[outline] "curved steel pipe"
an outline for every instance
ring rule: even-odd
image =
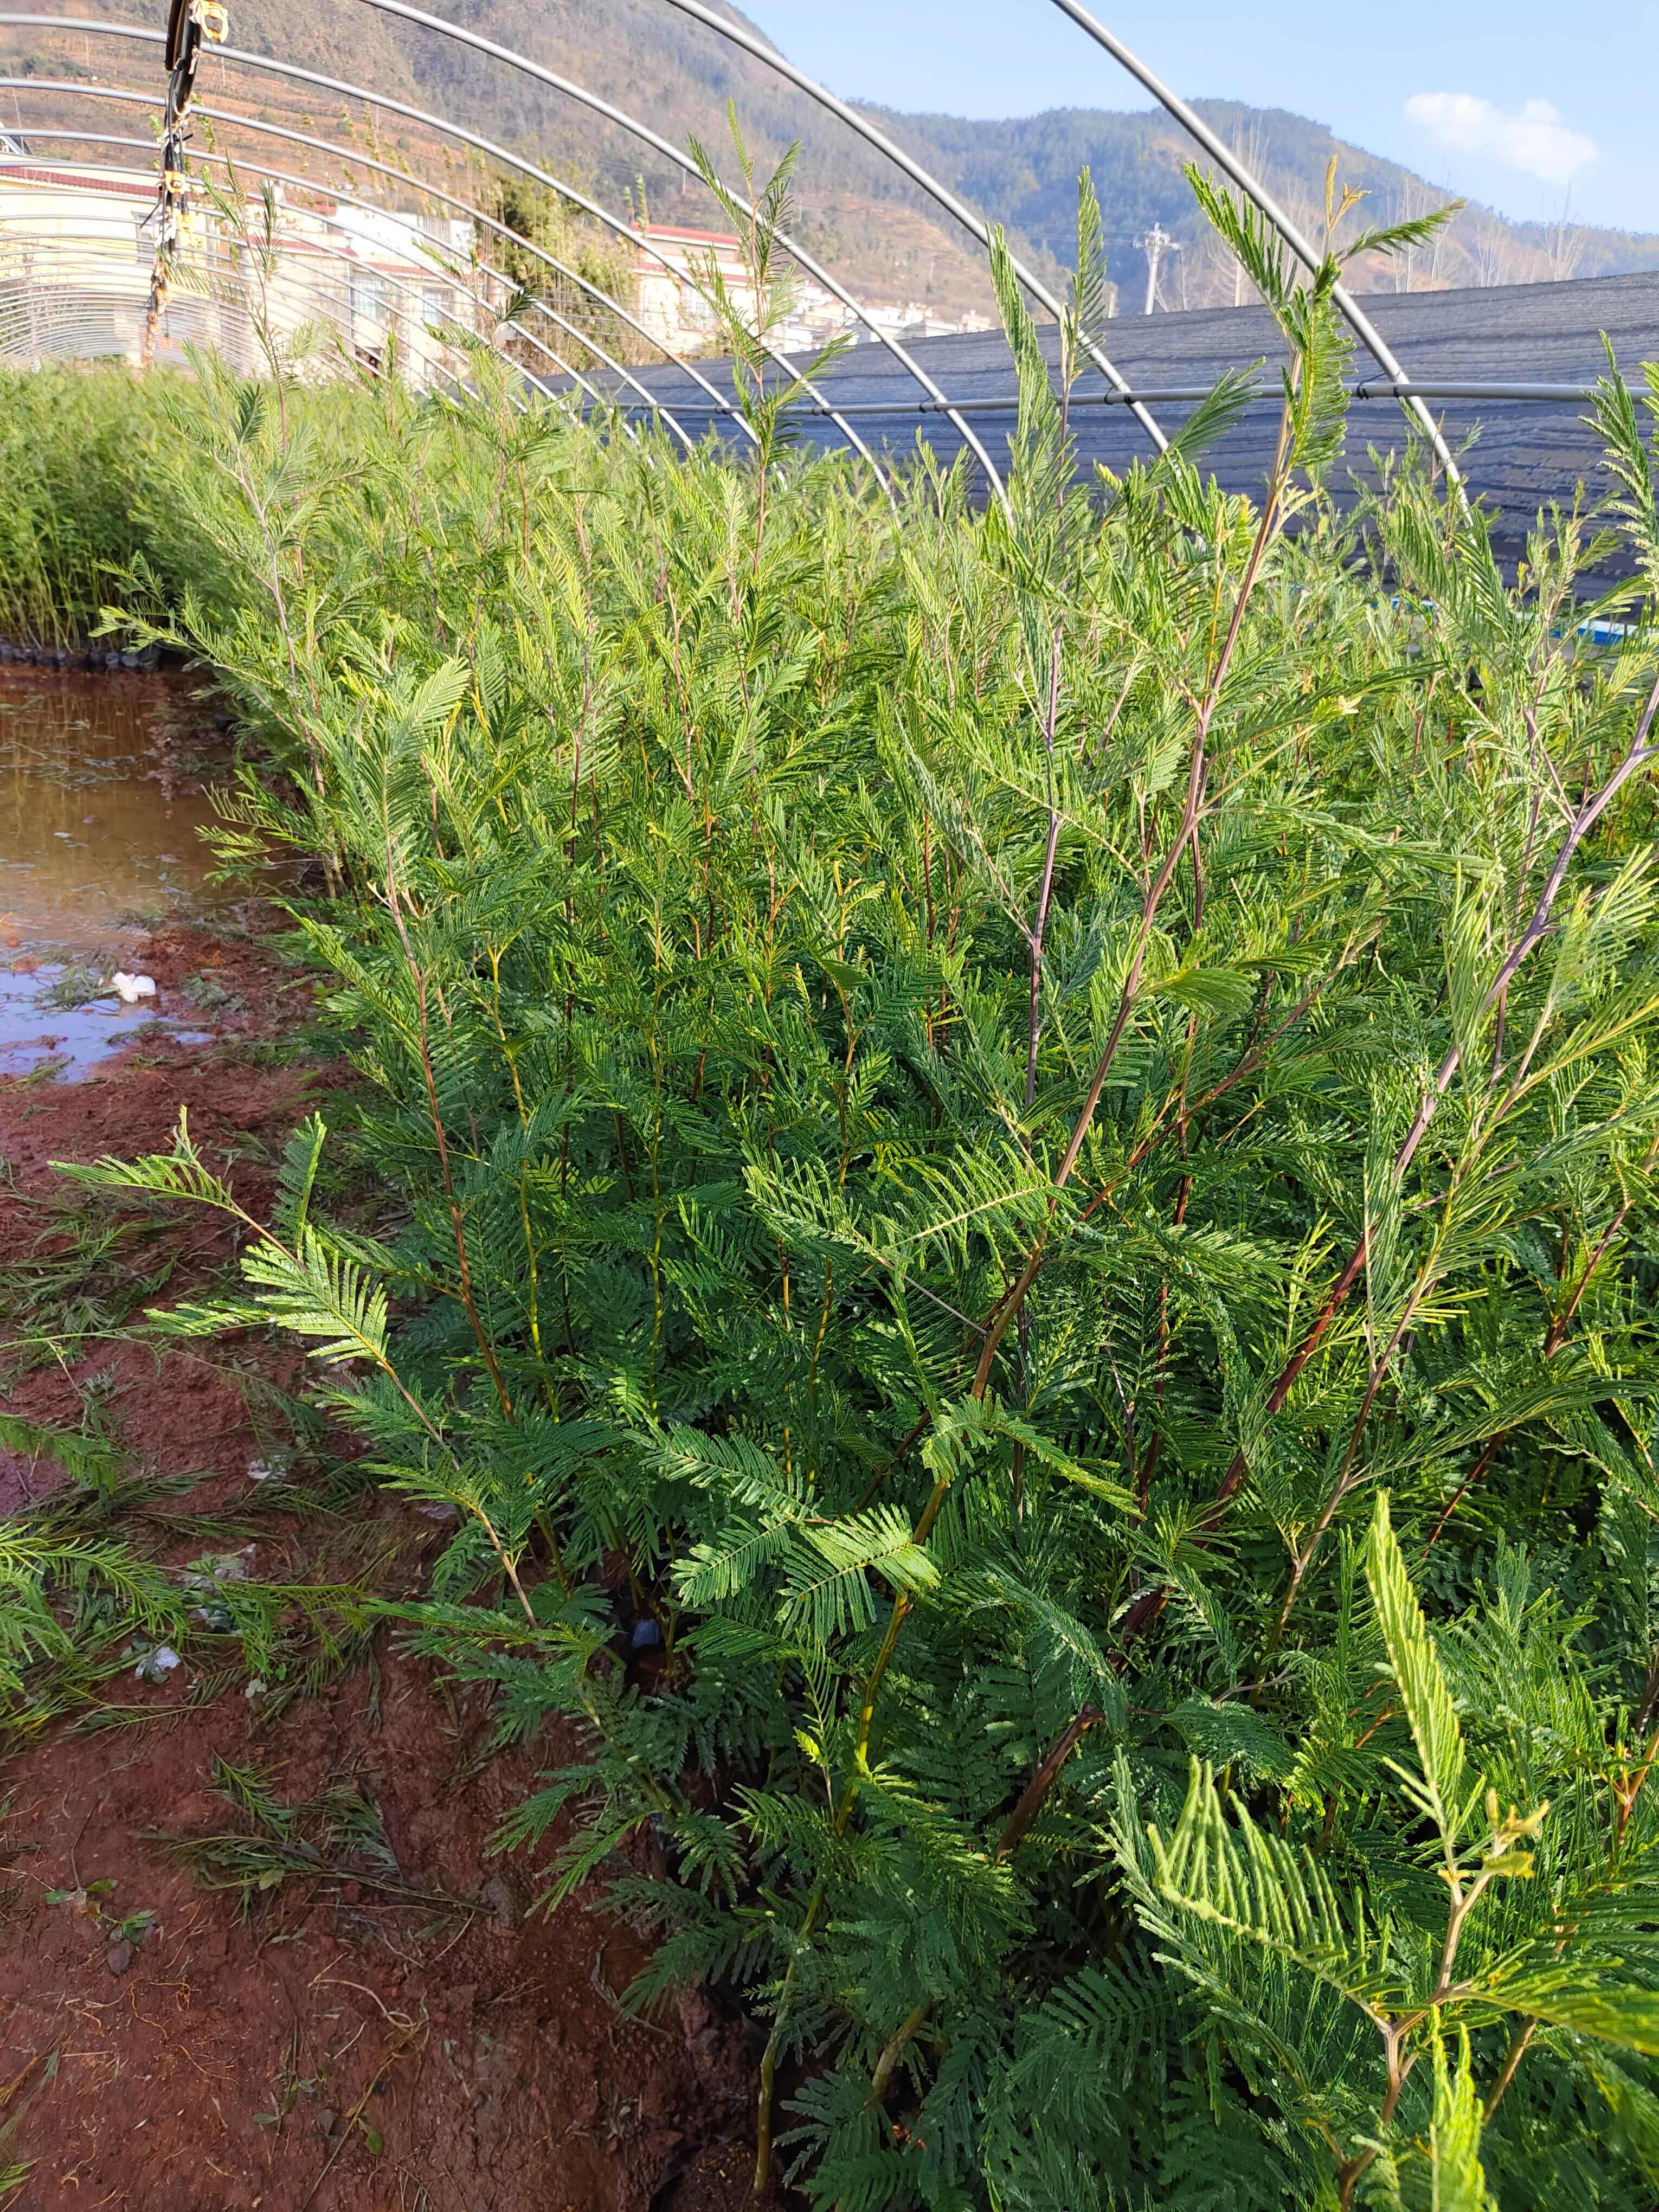
[[[386,214],[386,209],[338,185],[320,184],[314,179],[305,178],[249,159],[240,162],[226,153],[197,153],[196,160],[217,161],[230,168],[244,167],[251,175],[262,176],[307,191],[324,194],[373,214]],[[545,314],[591,350],[641,395],[642,401],[669,421],[690,450],[691,441],[647,388],[639,384],[621,363],[614,362],[605,351],[544,302],[536,302]],[[602,392],[532,331],[520,328],[519,334],[556,367],[559,373],[580,385],[599,408],[608,410],[615,405],[614,395]],[[154,141],[76,131],[35,130],[30,134],[37,139],[64,139],[77,144],[103,144],[155,152]],[[488,300],[468,285],[464,278],[439,264],[439,273],[489,313],[493,313]],[[159,105],[144,94],[100,87],[100,96],[121,98],[151,106]],[[487,276],[509,287],[514,280],[479,257],[476,264]],[[198,104],[196,112],[235,123],[240,119]],[[514,362],[491,339],[490,346],[514,368],[523,370],[524,365]],[[281,131],[280,126],[260,125],[277,136],[301,137]],[[532,376],[532,380],[545,396],[555,397]],[[0,89],[9,88],[15,81],[0,78]],[[0,171],[10,164],[0,156]],[[303,143],[322,145],[322,142],[302,139]],[[379,168],[386,167],[378,163],[359,163]],[[400,178],[401,173],[387,169],[386,173]],[[465,203],[451,202],[455,206],[464,208]],[[632,426],[623,424],[632,436]],[[31,86],[40,80],[27,80]]]
[[[403,117],[492,157],[586,211],[619,237],[641,244],[629,227],[599,204],[546,172],[485,138],[450,122],[380,94],[270,58],[230,48],[222,48],[217,59],[276,74]],[[756,436],[744,417],[690,362],[675,355],[672,358],[754,443]],[[664,254],[653,255],[672,270],[672,265]]]
[[[100,134],[36,130],[30,134],[37,139],[60,137],[70,138],[81,144],[109,143],[157,151],[156,143],[129,138],[108,138]],[[318,240],[305,240],[303,251],[318,252],[330,258],[361,267],[356,257],[340,248]],[[324,302],[319,307],[335,330],[337,337],[343,333],[349,344],[355,344],[355,335],[349,311],[343,315],[331,313]],[[377,270],[372,272],[396,287],[401,294],[413,296],[413,285],[387,270]],[[556,396],[519,363],[502,353],[501,358],[526,377],[545,398]],[[445,362],[434,362],[434,367],[458,392],[465,389],[462,380]],[[58,165],[65,173],[81,172],[93,176],[100,173],[95,165],[65,161]],[[26,157],[0,156],[0,177],[10,168],[17,166]],[[565,374],[576,375],[550,348],[541,348]],[[231,306],[230,312],[246,322],[252,322],[252,311],[239,304]],[[205,155],[198,158],[219,160],[229,166],[229,157],[221,155]],[[133,97],[155,108],[161,103],[136,94]],[[0,89],[13,88],[12,81],[0,79]],[[255,164],[249,164],[250,173],[282,173],[261,172]],[[40,83],[40,80],[21,81],[28,88]],[[601,406],[606,404],[599,394],[593,393]],[[215,303],[223,311],[227,303],[217,300]],[[187,258],[179,264],[188,271],[189,263]],[[36,165],[36,157],[27,157],[31,166]],[[491,341],[492,350],[501,351]],[[467,288],[458,284],[457,289],[464,290]],[[318,217],[326,222],[327,217]]]
[[[197,295],[185,289],[184,300],[216,307],[222,315],[227,312],[246,330],[252,331],[254,318],[251,308],[239,301],[226,302],[209,290]],[[354,325],[349,305],[344,313],[338,313],[325,295],[314,301],[319,313],[332,326],[337,340],[343,337],[347,344],[355,345]],[[88,240],[82,258],[88,270],[112,262],[125,267],[125,258],[113,252],[100,252],[95,238]],[[342,249],[309,240],[306,249],[356,266],[355,258]],[[65,172],[98,173],[93,165],[66,161],[60,165]],[[441,362],[434,365],[458,391],[464,389],[460,379]],[[410,292],[412,288],[386,271],[376,271],[404,293]],[[0,157],[1,174],[23,157]],[[126,243],[125,228],[111,234],[111,242]],[[45,295],[59,288],[37,283],[32,289]],[[47,132],[35,132],[37,138],[54,135]],[[188,274],[190,264],[186,258],[181,265]]]
[[[637,332],[667,359],[678,364],[676,357],[620,304],[544,250],[470,203],[380,161],[303,132],[198,102],[195,111],[210,118],[336,156],[353,168],[372,170],[448,207],[527,253],[572,283]],[[636,392],[672,428],[690,452],[694,441],[663,402],[589,335],[538,299],[534,303]],[[342,187],[305,179],[289,179],[307,189],[329,192],[367,208],[375,204],[357,200]],[[511,284],[514,279],[477,256],[477,265],[498,281]],[[574,368],[565,371],[590,391],[602,407],[612,404],[611,398],[586,385]],[[720,401],[720,406],[729,411],[731,402]]]
[[[625,224],[594,202],[502,148],[459,126],[369,90],[347,84],[271,58],[221,46],[215,52],[220,62],[235,62],[329,90],[413,120],[489,155],[584,209],[615,234],[647,249],[676,276],[669,258],[635,237]],[[673,364],[683,370],[754,443],[753,433],[739,410],[688,361],[646,331],[629,312],[577,273],[500,225],[494,225],[635,327]],[[0,25],[64,28],[160,44],[163,34],[143,27],[92,19],[0,12]],[[283,133],[299,143],[318,145],[358,166],[380,167],[410,188],[428,191],[433,197],[447,198],[404,174],[349,150],[332,148],[298,133]],[[273,127],[196,102],[193,112],[258,130]],[[100,88],[55,80],[50,88],[96,98]],[[46,80],[23,80],[39,84],[46,89]]]
[[[407,186],[411,181],[401,170],[306,135],[197,101],[192,111],[208,118],[256,131],[333,155],[358,167],[374,169]],[[592,338],[541,301],[542,312],[599,357],[641,396],[642,404],[671,426],[689,453],[696,441],[659,398]],[[154,108],[161,104],[150,95],[122,88],[89,87],[60,81],[0,78],[0,89],[70,91],[87,96]],[[269,167],[250,160],[244,164],[252,174],[264,174],[307,190],[332,196],[374,213],[387,211],[339,186]],[[616,406],[615,394],[600,392],[532,331],[520,330],[521,336],[588,392],[601,410]],[[439,199],[536,254],[539,250],[467,204],[431,186],[419,186],[425,196]],[[119,143],[154,151],[153,141],[108,138],[97,133],[66,130],[59,132],[35,131],[36,138],[59,137],[78,143]],[[479,257],[477,264],[486,274],[507,285],[514,280]],[[444,270],[445,277],[488,308],[489,303],[470,290],[463,280]],[[515,368],[522,368],[491,339],[490,348]],[[228,157],[202,155],[198,159]]]
[[[578,272],[493,216],[435,185],[411,179],[406,172],[356,151],[303,132],[198,101],[194,111],[210,119],[300,145],[338,159],[351,167],[371,170],[453,209],[543,263],[632,328],[667,360],[679,367],[689,367],[621,305]],[[595,355],[661,415],[690,451],[693,441],[661,400],[588,335],[538,301],[543,311]],[[314,180],[301,180],[309,187],[352,197],[336,185],[317,185]],[[514,280],[480,260],[486,272],[507,283]],[[714,393],[717,409],[730,413],[732,403]]]
[[[52,304],[54,298],[73,292],[77,297],[101,301],[105,314],[112,320],[123,312],[132,317],[137,337],[142,344],[147,320],[147,300],[123,299],[94,289],[88,280],[94,271],[118,258],[119,266],[129,266],[125,257],[88,251],[79,261],[74,273],[82,281],[74,285],[31,283],[28,289],[33,298],[28,308],[13,310],[12,325],[26,313],[32,325],[44,311],[52,328],[61,326],[62,318],[54,316]],[[234,343],[237,349],[251,357],[253,351],[251,314],[245,307],[234,306],[228,311],[240,334]],[[214,301],[210,295],[194,295],[186,291],[175,302],[181,307],[218,308],[222,317],[226,304]],[[325,303],[319,303],[321,313],[338,337],[345,330],[344,318]],[[82,307],[78,313],[89,321],[91,307]],[[223,330],[217,343],[220,351],[226,351]],[[7,326],[0,320],[0,331]]]
[[[1185,100],[1175,94],[1127,46],[1075,0],[1054,0],[1054,4],[1117,61],[1154,97],[1270,222],[1292,252],[1310,270],[1318,268],[1321,258],[1271,194]],[[1409,383],[1407,371],[1346,286],[1337,284],[1332,295],[1334,304],[1390,380]],[[1403,403],[1429,441],[1451,484],[1461,487],[1462,476],[1441,432],[1421,398],[1411,397]],[[670,0],[670,4],[684,6],[688,0]]]
[[[372,170],[450,208],[534,258],[598,302],[677,366],[688,367],[618,302],[545,250],[471,204],[378,160],[306,133],[199,102],[195,111],[207,118],[335,156],[354,168]],[[635,391],[672,427],[690,451],[693,441],[663,402],[591,336],[538,299],[535,304]],[[337,185],[297,179],[291,180],[349,200],[353,196]],[[478,265],[500,282],[511,284],[515,280],[477,257]],[[718,410],[731,412],[731,403],[715,395]],[[611,404],[605,394],[592,393],[601,406]],[[577,371],[566,372],[581,381]]]
[[[681,282],[681,273],[665,253],[590,198],[499,145],[442,118],[413,107],[378,93],[267,58],[224,47],[217,52],[220,61],[268,70],[398,115],[476,149],[527,177],[591,215],[619,238],[646,252]],[[714,401],[720,412],[753,444],[758,444],[757,434],[740,410],[717,391],[691,362],[664,346],[661,350]],[[848,427],[848,438],[874,470],[885,489],[887,481],[862,440]],[[1002,489],[1000,475],[969,430],[969,441],[979,453],[1000,495]],[[768,346],[771,356],[799,384],[805,381],[799,370]],[[891,340],[884,340],[931,391],[938,392],[923,373],[917,372]],[[866,319],[855,302],[849,302],[862,320]]]
[[[647,126],[583,88],[507,47],[457,25],[406,4],[406,0],[366,0],[366,4],[416,24],[501,61],[574,100],[626,131],[678,166],[684,173],[701,179],[696,166],[678,148]],[[943,392],[897,340],[881,328],[857,300],[799,243],[779,229],[774,236],[797,264],[839,299],[940,405],[986,471],[996,495],[1006,501],[1001,477],[989,454],[967,422],[954,410]],[[817,398],[821,396],[810,380],[763,339],[767,354]],[[830,408],[831,419],[866,459],[871,458],[859,434]]]
[[[117,146],[155,153],[156,142],[107,134],[36,129],[29,134],[37,140],[66,139],[78,144]],[[290,240],[285,247],[279,240],[277,251],[313,252],[362,268],[362,264],[356,257],[340,248],[315,240]],[[310,189],[319,189],[305,179],[291,178],[283,172],[267,169],[254,162],[245,164],[250,174],[268,176],[280,181],[305,185]],[[370,272],[395,286],[402,295],[412,296],[415,289],[411,283],[382,269]],[[82,173],[93,177],[102,173],[95,165],[67,161],[58,165],[66,173]],[[37,157],[0,156],[0,178],[27,159],[31,166],[37,165]],[[550,348],[540,348],[562,372],[581,383],[581,378]],[[434,362],[434,366],[458,391],[465,388],[461,379],[443,362]],[[210,151],[195,155],[195,160],[216,161],[231,169],[235,166],[231,155]],[[447,280],[487,310],[489,304],[453,277]],[[373,204],[343,191],[337,197],[376,213]],[[337,330],[345,330],[350,337],[349,314],[346,317],[329,317]],[[532,375],[530,380],[544,397],[556,396]],[[325,216],[316,215],[314,219],[334,228],[343,228]],[[523,374],[530,373],[504,353],[501,357]],[[584,386],[600,405],[606,402],[591,386]],[[233,311],[247,319],[251,311],[237,306]],[[9,81],[0,78],[0,88],[9,88]],[[135,100],[144,100],[147,96],[134,94]],[[161,103],[149,100],[147,104],[155,107]],[[492,349],[501,352],[492,341]]]
[[[319,240],[306,240],[301,250],[299,241],[290,241],[287,247],[279,243],[276,251],[316,252],[349,267],[362,265],[355,256],[344,249]],[[327,315],[337,335],[355,354],[356,349],[356,319],[350,303],[349,283],[343,313]],[[402,299],[419,299],[412,283],[387,270],[377,270],[371,272],[396,289]],[[434,366],[458,392],[466,389],[461,378],[443,362],[434,362]],[[239,307],[235,310],[252,324],[253,319],[252,308]],[[546,396],[546,389],[532,377],[529,380]],[[187,276],[190,264],[187,258],[181,264]],[[379,376],[382,372],[375,366],[371,372]],[[519,363],[514,365],[523,374],[528,374]],[[524,403],[514,395],[516,402],[522,409]],[[208,157],[226,160],[225,156]]]
[[[988,249],[990,230],[953,192],[859,112],[763,43],[741,24],[718,15],[697,0],[667,0],[672,5],[742,49],[815,100],[889,160]],[[1030,270],[1011,254],[1010,263],[1025,291],[1059,319],[1062,305]],[[1097,343],[1087,347],[1091,357],[1118,392],[1128,393],[1130,386]],[[1170,442],[1148,409],[1132,400],[1127,403],[1160,453]],[[369,4],[384,5],[386,0],[369,0]]]
[[[27,361],[37,368],[44,360],[84,361],[106,358],[125,360],[129,357],[126,345],[107,346],[112,327],[106,310],[98,301],[98,296],[64,287],[41,290],[27,300],[0,300],[0,368],[13,369]],[[142,338],[145,303],[141,300],[131,302],[135,343]],[[65,333],[70,334],[70,344],[60,343]]]

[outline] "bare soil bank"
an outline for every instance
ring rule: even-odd
[[[130,1658],[78,1714],[41,1732],[0,1773],[11,1805],[0,1832],[0,2161],[33,2161],[7,2208],[157,2212],[712,2212],[748,2204],[755,2051],[743,2024],[696,1996],[650,2023],[628,2018],[616,2001],[643,1959],[637,1938],[579,1899],[550,1917],[534,1911],[540,1853],[491,1854],[489,1838],[539,1771],[577,1754],[551,1735],[491,1758],[483,1694],[453,1687],[384,1630],[333,1664],[319,1650],[314,1682],[272,1719],[226,1638],[185,1644],[182,1664],[155,1684],[135,1679]],[[269,1444],[258,1385],[293,1386],[299,1364],[287,1351],[243,1343],[167,1352],[89,1334],[65,1362],[19,1346],[40,1320],[24,1297],[0,1322],[9,1413],[74,1427],[91,1395],[145,1494],[139,1502],[151,1553],[177,1565],[204,1555],[203,1521],[226,1530],[248,1576],[288,1584],[362,1575],[385,1589],[418,1590],[444,1528],[366,1485],[326,1513],[283,1510],[252,1472]],[[326,1070],[275,1059],[269,1047],[307,1013],[306,981],[253,942],[182,924],[152,933],[144,953],[165,1012],[187,981],[210,975],[222,988],[209,1046],[163,1042],[107,1061],[80,1082],[0,1079],[0,1267],[25,1285],[75,1268],[87,1244],[85,1206],[48,1164],[166,1148],[182,1104],[201,1146],[257,1214],[288,1132],[325,1091]],[[385,1850],[320,1846],[317,1866],[254,1893],[202,1887],[163,1838],[247,1833],[250,1823],[213,1789],[227,1761],[286,1806],[344,1797],[368,1809]],[[164,1302],[199,1291],[231,1257],[222,1223],[144,1213],[91,1266],[109,1303],[158,1278]],[[48,1462],[0,1454],[0,1511],[50,1495],[64,1478]]]

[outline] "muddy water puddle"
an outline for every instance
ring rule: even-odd
[[[112,982],[116,975],[143,977],[145,945],[154,930],[186,920],[210,920],[234,896],[210,884],[216,863],[198,833],[215,818],[203,778],[224,764],[191,682],[162,677],[0,667],[0,1077],[51,1072],[73,1080],[125,1047],[148,1040],[208,1038],[210,1031],[143,994],[125,1004]]]

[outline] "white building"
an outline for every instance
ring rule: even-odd
[[[692,355],[721,349],[714,313],[708,302],[711,270],[717,270],[736,310],[749,322],[755,313],[754,289],[737,237],[673,226],[642,224],[633,227],[636,247],[632,267],[636,313],[648,332],[676,354]],[[869,320],[863,320],[828,288],[811,279],[796,281],[789,289],[789,313],[769,336],[775,351],[815,351],[844,331],[854,342],[873,338],[871,324],[897,337],[932,337],[991,328],[990,317],[970,313],[957,319],[945,319],[923,305],[860,302]]]
[[[319,374],[344,356],[379,368],[390,356],[417,386],[462,373],[462,355],[441,332],[492,328],[489,302],[505,290],[478,267],[473,222],[411,208],[360,207],[322,190],[273,187],[274,254],[265,254],[266,206],[258,197],[234,205],[222,187],[191,179],[177,263],[155,346],[157,360],[179,362],[191,344],[211,345],[246,372],[263,365],[260,327]],[[58,166],[25,153],[0,151],[0,362],[34,364],[52,357],[143,359],[154,253],[157,178],[149,171]],[[648,334],[674,355],[724,351],[710,294],[716,272],[737,313],[752,324],[757,300],[738,240],[731,235],[677,226],[639,225],[633,233],[632,309]],[[853,343],[870,342],[872,324],[901,340],[989,327],[986,316],[945,319],[919,303],[866,303],[864,322],[826,287],[809,279],[791,284],[789,313],[769,336],[775,352],[814,352],[843,332]]]
[[[682,227],[641,223],[632,228],[635,246],[631,271],[635,291],[634,311],[647,332],[675,354],[690,355],[718,349],[717,318],[708,298],[713,274],[717,272],[738,313],[749,321],[755,313],[755,292],[736,237]]]
[[[290,350],[307,331],[318,340],[307,356],[319,368],[343,354],[377,367],[392,348],[413,381],[423,385],[454,368],[459,356],[429,325],[477,326],[472,224],[406,210],[361,210],[325,193],[275,188],[274,253],[265,256],[266,208],[252,198],[239,208],[194,180],[184,215],[180,251],[155,349],[157,360],[179,360],[190,343],[213,345],[244,370],[260,365],[259,323]],[[67,167],[16,154],[0,156],[0,362],[32,366],[49,358],[142,358],[154,260],[155,173],[113,168]]]

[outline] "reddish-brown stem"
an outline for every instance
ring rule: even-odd
[[[1659,708],[1659,675],[1656,675],[1630,745],[1617,768],[1593,798],[1588,799],[1571,822],[1526,927],[1502,963],[1481,1001],[1480,1012],[1489,1011],[1548,929],[1554,904],[1577,846],[1626,782],[1656,755],[1646,742]],[[1276,1380],[1264,1407],[1268,1418],[1281,1410],[1291,1389],[1364,1267],[1368,1233],[1364,1231],[1310,1332]],[[1412,1124],[1392,1165],[1395,1184],[1401,1181],[1462,1062],[1461,1047],[1454,1042],[1425,1087]],[[1120,1668],[1126,1662],[1128,1647],[1164,1608],[1169,1592],[1160,1586],[1142,1592],[1126,1613],[1114,1663]],[[1211,1532],[1249,1470],[1243,1446],[1230,1462],[1202,1528]]]
[[[932,2000],[926,2000],[915,2008],[882,2051],[872,2075],[867,2104],[872,2106],[879,2104],[885,2094],[896,2065],[904,2051],[926,2022],[932,2010]]]
[[[1650,1736],[1634,1779],[1622,1787],[1615,1787],[1614,1844],[1621,1843],[1636,1802],[1659,1753],[1659,1731]],[[1659,1711],[1659,1659],[1650,1669],[1642,1706],[1637,1720],[1637,1734],[1644,1734],[1653,1723],[1656,1711]]]
[[[1552,1359],[1563,1345],[1595,1272],[1611,1248],[1634,1202],[1628,1198],[1620,1206],[1590,1254],[1571,1292],[1550,1322],[1542,1346],[1545,1360]],[[1466,1493],[1482,1479],[1512,1430],[1504,1429],[1494,1434],[1442,1512],[1425,1549],[1433,1548]],[[1658,1139],[1644,1162],[1644,1173],[1650,1172],[1659,1154]]]
[[[995,1856],[999,1863],[1007,1858],[1023,1839],[1054,1785],[1066,1762],[1085,1735],[1103,1718],[1098,1709],[1087,1703],[1081,1707],[1038,1765],[1004,1827]]]
[[[1097,1708],[1085,1704],[1039,1765],[1005,1826],[994,1856],[999,1863],[1008,1857],[1026,1833],[1054,1784],[1064,1764],[1081,1739],[1103,1717]],[[884,2098],[901,2057],[932,2014],[933,2000],[927,1998],[915,2007],[882,2050],[873,2071],[866,2106],[878,2105]]]
[[[1278,512],[1281,495],[1284,432],[1281,426],[1280,457],[1233,605],[1225,637],[1198,705],[1187,788],[1176,833],[1146,893],[1134,947],[1112,1024],[1054,1176],[1047,1224],[1034,1243],[1012,1287],[988,1326],[970,1395],[982,1399],[1000,1343],[1021,1309],[1042,1267],[1060,1197],[1077,1164],[1138,997],[1156,916],[1189,840],[1196,834],[1206,786],[1207,738]]]
[[[1366,1261],[1367,1238],[1364,1232],[1298,1346],[1276,1377],[1265,1402],[1264,1412],[1269,1419],[1281,1411],[1296,1381],[1319,1346],[1330,1324],[1352,1291]],[[1218,1513],[1226,1506],[1249,1471],[1246,1452],[1242,1446],[1230,1462],[1217,1492],[1206,1528],[1211,1527]]]
[[[875,1471],[854,1511],[861,1513],[871,1504],[887,1476],[908,1455],[912,1447],[927,1432],[933,1416],[928,1411],[921,1416],[886,1460]]]
[[[1299,1589],[1337,1513],[1353,1486],[1353,1473],[1364,1430],[1382,1382],[1407,1331],[1426,1282],[1420,1278],[1399,1318],[1381,1357],[1372,1364],[1337,1479],[1305,1543],[1294,1553],[1284,1599],[1264,1650],[1257,1686],[1258,1690],[1286,1629]]]
[[[481,1321],[473,1295],[462,1212],[454,1191],[446,1134],[429,1048],[429,1028],[425,975],[416,959],[403,917],[393,872],[392,851],[387,844],[387,901],[416,990],[418,1024],[418,1050],[446,1200],[451,1219],[458,1266],[459,1295],[505,1419],[513,1420],[513,1409],[494,1351]]]
[[[1474,1466],[1463,1480],[1443,1510],[1425,1547],[1425,1552],[1434,1547],[1465,1494],[1481,1480],[1492,1463],[1501,1445],[1510,1431],[1502,1429],[1490,1438]]]
[[[1489,2123],[1511,2083],[1539,2024],[1535,2018],[1528,2018],[1519,2026],[1513,2037],[1503,2066],[1484,2104],[1482,2118]]]

